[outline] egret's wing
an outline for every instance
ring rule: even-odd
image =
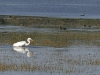
[[[26,41],[19,41],[21,42],[14,43],[13,46],[24,46],[26,43]]]

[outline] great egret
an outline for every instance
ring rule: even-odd
[[[24,46],[28,46],[30,43],[30,41],[34,41],[30,38],[28,38],[26,43],[26,41],[21,41],[13,44],[13,46],[18,47]]]
[[[22,47],[13,47],[14,50],[20,53],[27,53],[27,57],[29,57],[33,56],[33,53],[30,52],[28,48]]]

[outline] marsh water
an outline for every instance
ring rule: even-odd
[[[0,74],[5,75],[14,75],[12,74],[19,75],[17,74],[26,75],[82,75],[86,74],[91,75],[99,75],[100,73],[100,34],[100,30],[97,26],[97,28],[92,27],[90,28],[83,28],[85,27],[77,28],[68,28],[65,30],[61,30],[58,28],[39,28],[20,26],[7,25],[4,25],[0,26]],[[13,47],[12,44],[18,41],[25,40],[28,38],[29,37],[30,37],[34,40],[29,46],[25,47]]]

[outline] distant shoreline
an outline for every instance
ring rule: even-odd
[[[19,17],[23,18],[21,17],[34,18],[52,18],[65,19],[100,19],[100,18],[87,18],[89,17],[86,18],[85,16],[79,17],[81,18],[75,17],[77,18],[65,17],[54,17],[50,16],[52,17],[48,16],[31,16],[19,15],[0,15],[0,18],[9,18],[9,16],[14,17],[12,18],[16,17],[21,18]],[[80,14],[80,16],[81,16],[81,15]]]
[[[0,25],[12,25],[21,26],[25,26],[40,27],[74,27],[79,26],[77,27],[86,25],[93,26],[100,26],[100,19],[91,19],[77,18],[63,18],[49,17],[34,16],[24,16],[10,15],[0,15]]]

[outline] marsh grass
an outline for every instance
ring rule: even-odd
[[[99,40],[100,38],[99,31],[98,33],[94,32],[95,33],[87,32],[77,32],[65,31],[67,32],[62,32],[58,34],[53,33],[53,34],[38,33],[32,32],[34,33],[16,33],[12,32],[8,33],[9,32],[0,33],[0,43],[3,44],[7,43],[9,44],[13,44],[13,43],[21,40],[25,40],[29,37],[33,38],[35,42],[30,45],[34,45],[48,46],[59,47],[66,47],[72,45],[75,41],[79,40],[78,41],[82,43],[83,42],[87,43],[88,44],[89,44],[95,40]],[[2,23],[6,23],[3,25],[13,25],[22,26],[31,27],[46,28],[44,27],[49,28],[54,28],[59,29],[60,25],[61,27],[72,28],[84,28],[83,26],[85,25],[90,26],[88,25],[99,28],[100,26],[100,20],[98,19],[71,19],[55,18],[41,17],[25,16],[16,16],[10,15],[12,16],[7,15],[3,15],[1,16],[0,17],[0,21],[2,26]]]
[[[31,45],[44,46],[60,47],[67,47],[71,45],[77,41],[81,43],[84,42],[82,43],[90,44],[94,42],[95,45],[95,40],[100,40],[100,36],[99,32],[97,33],[87,33],[81,32],[75,33],[71,32],[67,32],[56,34],[55,33],[53,34],[37,33],[16,33],[10,32],[12,33],[0,33],[0,43],[3,44],[11,44],[11,45],[15,42],[23,40],[25,40],[29,37],[32,37],[30,38],[34,39],[34,43],[31,43]]]
[[[84,25],[91,26],[95,26],[100,27],[100,19],[76,19],[62,18],[57,18],[43,17],[29,16],[20,16],[6,15],[1,15],[0,18],[0,24],[3,25],[11,25],[24,26],[35,27],[39,27],[54,28],[59,28],[61,25],[61,27],[72,28],[83,27]]]

